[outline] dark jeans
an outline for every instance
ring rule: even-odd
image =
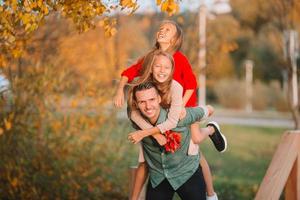
[[[179,195],[182,200],[206,200],[206,187],[202,172],[200,165],[196,172],[192,175],[190,179],[189,179],[179,188],[175,191],[170,184],[167,179],[164,179],[156,188],[152,188],[152,186],[150,182],[148,183],[146,195],[146,200],[172,200],[173,196],[174,196],[175,192]]]

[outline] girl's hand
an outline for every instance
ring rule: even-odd
[[[167,142],[167,140],[165,136],[161,134],[154,134],[153,136],[154,138],[159,144],[161,146],[165,145]]]
[[[179,120],[183,119],[186,115],[186,109],[184,108],[183,107],[180,115]]]
[[[116,94],[113,100],[114,102],[115,107],[117,108],[121,108],[124,104],[124,92],[123,90],[119,90]]]
[[[209,105],[206,106],[208,111],[208,116],[210,116],[214,113],[214,109],[213,106]]]
[[[140,131],[135,131],[128,134],[128,140],[129,140],[134,144],[136,144],[141,141],[144,137],[144,131],[142,130],[138,130]]]

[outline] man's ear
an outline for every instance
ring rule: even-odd
[[[161,96],[158,94],[157,93],[159,104],[161,103]]]

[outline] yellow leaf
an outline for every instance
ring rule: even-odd
[[[162,3],[161,7],[161,11],[165,12],[167,10],[168,6],[168,2],[166,1]]]
[[[13,187],[17,187],[18,183],[18,179],[17,178],[13,178],[12,182],[11,180],[11,184]]]
[[[37,3],[35,2],[33,2],[29,5],[31,5],[31,8],[33,8],[37,7]]]
[[[98,23],[99,26],[102,27],[105,25],[105,20],[100,20]]]
[[[161,4],[161,0],[156,0],[156,4],[159,5]]]
[[[42,7],[43,4],[43,0],[38,0],[38,6],[41,7]]]
[[[110,31],[111,36],[114,36],[117,32],[116,28],[112,28]]]
[[[74,108],[78,106],[78,101],[75,99],[71,101],[71,107]]]
[[[4,120],[4,125],[6,130],[10,130],[12,128],[12,124],[9,120],[5,119]]]
[[[0,137],[4,132],[4,131],[1,127],[0,130]]]
[[[47,6],[44,6],[43,11],[46,16],[49,12],[49,8],[48,10]]]

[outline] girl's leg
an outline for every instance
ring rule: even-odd
[[[216,122],[212,121],[207,124],[207,127],[203,128],[199,128],[197,123],[192,124],[191,127],[191,137],[192,141],[190,144],[189,150],[189,154],[189,155],[193,155],[195,154],[191,153],[190,152],[195,152],[195,150],[191,151],[192,147],[193,149],[197,149],[193,147],[197,144],[199,144],[209,136],[213,143],[215,147],[218,151],[222,153],[226,151],[227,147],[227,141],[225,136],[221,133],[219,125]]]
[[[213,196],[215,194],[213,186],[213,181],[211,172],[208,164],[205,158],[201,152],[200,162],[201,168],[202,166],[202,171],[204,178],[206,186],[207,197],[208,196]]]
[[[208,136],[213,134],[215,130],[214,129],[212,126],[209,126],[205,128],[200,128],[199,130],[199,126],[198,123],[193,123],[191,126],[191,136],[192,140],[195,144],[199,144],[208,137]]]
[[[141,163],[139,163],[135,178],[132,192],[130,200],[138,200],[139,197],[142,190],[144,184],[147,178],[148,174],[148,169],[145,162]]]

